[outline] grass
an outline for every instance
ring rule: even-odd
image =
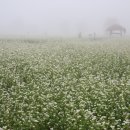
[[[101,39],[93,41],[82,39],[81,40],[75,39],[59,39],[61,40],[53,39],[54,40],[49,39],[45,40],[1,40],[0,43],[0,112],[0,127],[5,129],[18,130],[130,130],[130,39]]]

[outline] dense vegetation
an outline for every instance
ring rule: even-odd
[[[63,40],[56,40],[1,40],[0,43],[0,127],[2,128],[14,130],[130,130],[130,40],[123,39],[105,40],[100,39],[95,41],[73,39]]]

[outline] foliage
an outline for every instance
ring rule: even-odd
[[[94,41],[70,39],[66,40],[51,40],[31,42],[31,39],[29,42],[22,40],[15,40],[11,41],[1,40],[0,43],[0,112],[0,127],[13,130],[129,130],[130,128],[130,44],[129,40],[100,40]]]

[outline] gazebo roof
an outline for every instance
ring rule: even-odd
[[[123,30],[125,28],[118,24],[114,24],[110,26],[106,29],[109,31],[110,30]]]

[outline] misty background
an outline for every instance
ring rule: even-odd
[[[95,32],[96,34],[100,36],[105,35],[105,30],[109,25],[117,23],[121,25],[126,28],[127,32],[127,36],[128,35],[130,34],[130,0],[0,0],[0,36],[27,36],[25,37],[34,36],[39,36],[43,37],[52,36],[77,36],[80,31],[85,36],[86,36],[91,33]]]

